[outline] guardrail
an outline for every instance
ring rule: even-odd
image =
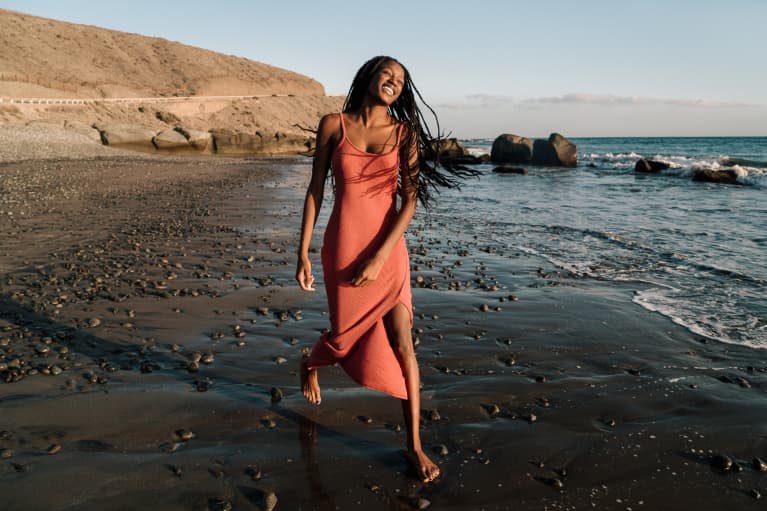
[[[16,98],[0,97],[0,104],[33,104],[56,105],[74,105],[104,103],[146,103],[151,102],[160,103],[190,101],[213,101],[243,99],[255,99],[269,97],[294,97],[294,94],[265,94],[261,95],[221,96],[201,96],[167,97],[131,98]]]

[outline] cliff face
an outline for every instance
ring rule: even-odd
[[[265,94],[325,95],[321,83],[303,75],[243,58],[226,55],[158,38],[63,22],[0,9],[0,96],[15,97],[59,97],[104,98],[127,97],[258,95]]]

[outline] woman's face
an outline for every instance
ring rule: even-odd
[[[369,86],[369,94],[382,102],[388,106],[392,105],[399,97],[405,82],[405,73],[403,67],[395,61],[389,61],[382,66],[372,79]]]

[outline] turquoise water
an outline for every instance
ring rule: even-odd
[[[504,175],[492,173],[493,165],[481,165],[482,178],[468,182],[460,191],[443,192],[431,216],[447,225],[454,236],[481,239],[500,248],[536,254],[573,273],[606,281],[636,281],[638,290],[633,299],[637,305],[665,315],[699,335],[767,350],[767,147],[767,138],[585,138],[571,140],[578,145],[579,166],[574,169],[528,167],[529,175]],[[695,169],[734,168],[742,185],[698,183],[690,179]],[[635,174],[634,165],[641,156],[668,162],[672,168],[658,175]],[[489,152],[492,140],[468,140],[463,143],[475,154]]]

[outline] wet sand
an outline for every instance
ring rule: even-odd
[[[763,352],[708,341],[630,302],[636,287],[572,277],[529,255],[487,250],[483,241],[461,242],[420,212],[408,235],[413,271],[415,325],[422,378],[423,442],[444,473],[437,483],[423,486],[413,478],[404,459],[401,408],[395,399],[357,387],[337,366],[321,370],[322,406],[311,406],[300,394],[297,370],[302,351],[310,348],[328,322],[321,280],[316,294],[301,294],[292,281],[303,188],[309,177],[308,159],[134,158],[122,155],[97,159],[31,161],[0,164],[0,508],[10,510],[195,509],[266,509],[302,510],[367,509],[528,510],[559,509],[759,509],[767,492],[767,476],[752,461],[767,458],[767,365]],[[718,456],[727,456],[737,465],[720,471]]]

